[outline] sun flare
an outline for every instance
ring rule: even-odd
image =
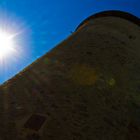
[[[5,58],[3,57],[7,57],[12,54],[13,54],[15,50],[14,47],[15,44],[14,35],[11,34],[5,31],[1,30],[0,31],[0,59]]]

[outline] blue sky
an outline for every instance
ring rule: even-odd
[[[19,32],[19,30],[24,31],[17,36],[18,43],[17,47],[19,53],[23,51],[25,55],[14,56],[14,55],[10,58],[5,60],[0,66],[0,84],[12,77],[17,73],[37,59],[46,53],[60,42],[70,35],[72,31],[74,31],[77,26],[86,18],[94,13],[106,10],[119,10],[126,11],[140,17],[140,0],[0,0],[0,29],[3,23],[8,28],[16,28]]]

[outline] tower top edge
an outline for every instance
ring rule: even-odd
[[[106,17],[118,17],[129,21],[140,26],[140,18],[137,17],[132,14],[131,14],[127,12],[116,10],[111,10],[107,11],[104,11],[97,13],[94,14],[85,19],[84,21],[80,23],[76,29],[76,31],[83,25],[88,22],[88,21],[93,20],[97,18]]]

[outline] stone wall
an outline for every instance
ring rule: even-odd
[[[131,21],[120,17],[107,16],[94,19],[94,18],[91,19],[82,26],[74,33],[44,56],[40,58],[35,62],[0,87],[0,138],[3,140],[52,140],[125,140],[140,139],[140,119],[140,92],[139,94],[140,87],[140,54],[140,27]]]

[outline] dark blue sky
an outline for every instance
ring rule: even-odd
[[[107,10],[121,10],[129,12],[139,17],[140,17],[140,0],[0,0],[0,29],[2,24],[7,24],[3,26],[8,26],[8,28],[16,28],[19,30],[24,30],[18,37],[19,53],[22,49],[24,53],[23,57],[22,55],[17,57],[13,55],[11,60],[7,58],[0,66],[0,83],[2,83],[10,78],[27,66],[31,63],[54,47],[60,42],[68,36],[69,36],[81,22],[82,21],[89,16],[97,12]]]

